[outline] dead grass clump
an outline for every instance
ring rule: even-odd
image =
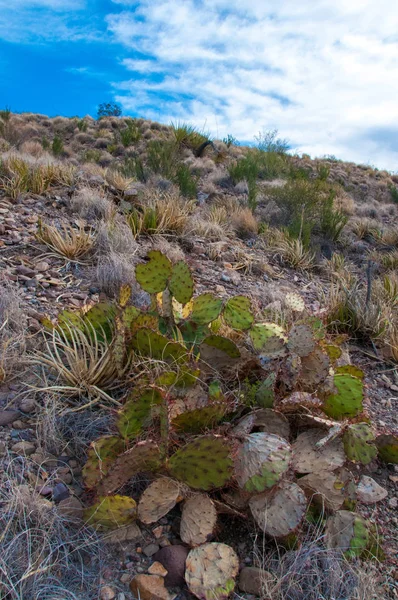
[[[93,246],[95,238],[90,231],[86,232],[83,224],[80,224],[77,229],[73,228],[69,223],[64,223],[60,229],[54,226],[43,223],[39,220],[39,227],[36,236],[37,240],[45,245],[51,250],[53,254],[72,261],[79,261],[89,253]]]
[[[109,252],[107,255],[100,257],[96,268],[95,281],[99,288],[109,297],[118,297],[119,292],[122,285],[127,284],[132,285],[135,281],[135,271],[134,269],[135,263],[130,255],[113,252]]]
[[[360,240],[364,239],[368,237],[375,237],[380,228],[380,222],[374,219],[362,218],[364,219],[356,219],[351,222],[351,229]]]
[[[279,230],[273,230],[273,240],[270,240],[270,249],[274,251],[281,261],[292,268],[304,271],[312,269],[315,264],[315,255],[311,250],[306,248],[300,239],[293,239],[283,232]]]
[[[120,171],[113,169],[107,169],[105,176],[107,182],[113,187],[120,192],[124,192],[130,188],[135,181],[133,178],[124,176]]]
[[[206,216],[194,215],[188,222],[186,227],[185,234],[187,237],[192,236],[196,236],[211,241],[219,241],[227,238],[232,232],[228,223],[220,223],[214,220],[207,219]]]
[[[96,240],[96,249],[99,255],[117,254],[124,255],[129,259],[137,253],[138,245],[134,238],[131,229],[122,216],[116,215],[108,221],[102,221],[99,225]]]
[[[53,504],[46,500],[28,485],[20,484],[23,475],[20,462],[10,464],[3,474],[0,489],[0,501],[2,508],[0,516],[1,543],[0,562],[0,597],[12,600],[35,600],[39,598],[50,600],[76,600],[83,597],[87,600],[93,600],[99,597],[100,579],[102,563],[101,547],[96,533],[85,525],[74,526],[71,521],[59,514]],[[27,467],[23,463],[22,470]]]
[[[23,154],[24,153],[28,154],[36,158],[39,158],[46,154],[46,153],[43,147],[39,142],[35,141],[26,141],[21,145],[20,150]]]
[[[350,195],[343,191],[338,194],[334,200],[334,207],[337,211],[341,212],[346,215],[351,216],[355,213],[356,206],[354,199]]]
[[[25,333],[27,325],[27,318],[22,307],[22,297],[19,291],[12,284],[5,281],[0,281],[0,320],[1,324],[0,329],[0,383],[11,376],[22,364],[22,356],[25,350]]]
[[[258,223],[250,208],[239,208],[232,213],[231,220],[231,224],[237,236],[242,239],[247,239],[252,237],[256,235],[258,231]]]
[[[70,201],[71,209],[85,219],[99,219],[109,220],[115,212],[115,208],[113,203],[106,195],[104,191],[97,188],[94,189],[87,186],[79,189]]]
[[[162,235],[177,236],[183,233],[187,225],[188,220],[194,208],[194,202],[183,199],[178,194],[163,192],[149,192],[148,196],[143,199],[139,207],[133,209],[126,217],[135,238],[141,235]]]

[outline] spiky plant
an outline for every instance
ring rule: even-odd
[[[92,249],[94,242],[94,235],[90,231],[86,231],[84,225],[80,224],[77,229],[68,224],[63,224],[61,229],[41,222],[39,220],[39,227],[36,236],[37,240],[47,246],[53,254],[72,261],[81,261]]]

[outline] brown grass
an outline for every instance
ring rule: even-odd
[[[83,224],[80,224],[77,229],[73,228],[69,223],[64,223],[60,229],[44,223],[39,223],[39,228],[36,236],[39,242],[44,244],[56,255],[71,261],[80,261],[92,250],[95,239],[91,231],[86,232]]]
[[[231,218],[231,224],[237,236],[242,239],[247,239],[256,235],[258,231],[258,223],[255,217],[252,212],[249,208],[238,208],[232,213]]]
[[[17,288],[6,281],[0,280],[0,353],[0,383],[5,380],[9,380],[14,375],[19,372],[23,364],[23,357],[26,345],[26,336],[27,318],[22,307],[22,296]]]
[[[89,220],[107,220],[111,219],[115,212],[115,207],[112,201],[107,196],[104,191],[97,188],[93,188],[86,186],[79,189],[72,198],[70,203],[72,210],[78,214],[83,218]]]

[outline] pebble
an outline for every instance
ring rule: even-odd
[[[5,426],[14,422],[18,419],[20,415],[18,411],[14,410],[0,410],[0,426]]]
[[[16,454],[29,456],[35,452],[36,448],[35,444],[27,441],[22,441],[12,445],[11,450],[16,453]]]
[[[143,548],[142,552],[148,557],[154,556],[153,555],[157,552],[158,552],[160,548],[159,545],[152,543]]]
[[[162,577],[165,577],[168,573],[167,569],[159,562],[155,561],[148,569],[148,573],[154,575],[158,575]]]
[[[395,509],[398,508],[398,498],[396,497],[395,497],[388,500],[388,504],[389,508]]]
[[[100,599],[103,600],[113,600],[116,596],[116,592],[109,586],[105,586],[101,588],[100,593]]]
[[[70,493],[68,488],[67,487],[64,483],[60,482],[55,485],[53,491],[53,498],[54,502],[59,502],[69,497]]]

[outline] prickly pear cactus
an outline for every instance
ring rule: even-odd
[[[345,500],[345,485],[338,475],[330,471],[320,471],[307,474],[298,480],[298,484],[307,494],[312,501],[315,500],[319,504],[324,505],[327,509],[335,511],[341,508]]]
[[[222,402],[218,402],[189,411],[182,412],[175,418],[173,420],[171,424],[174,429],[179,432],[192,433],[200,433],[215,426],[218,423],[223,420],[224,415],[228,412],[228,405]]]
[[[276,324],[271,322],[265,322],[261,323],[257,323],[250,329],[249,333],[254,349],[267,355],[271,358],[283,355],[286,351],[285,346],[287,340],[283,328]]]
[[[328,376],[330,367],[330,360],[327,354],[326,354],[318,347],[316,347],[313,352],[306,356],[301,358],[301,367],[300,380],[305,390],[312,391],[320,384],[324,382]]]
[[[192,547],[199,546],[211,540],[215,530],[217,521],[217,512],[213,502],[206,494],[195,494],[184,502],[181,519],[180,534],[182,541]]]
[[[143,427],[148,426],[152,419],[152,413],[153,407],[158,406],[163,402],[163,397],[160,391],[154,388],[150,388],[145,390],[135,391],[130,395],[118,417],[117,423],[117,427],[121,436],[127,440],[132,440],[142,431]]]
[[[289,443],[278,435],[261,432],[248,435],[246,439],[239,449],[235,461],[235,477],[240,487],[247,492],[260,492],[275,485],[287,470],[289,466],[291,458],[291,448]]]
[[[88,488],[94,488],[99,482],[106,474],[111,466],[119,455],[124,451],[124,443],[122,439],[116,436],[103,436],[103,437],[92,443],[88,452],[88,457],[83,469],[83,476],[85,484]]]
[[[377,448],[373,443],[375,440],[371,427],[366,423],[358,423],[348,426],[343,436],[344,448],[347,458],[353,462],[357,462],[367,466],[377,455]]]
[[[255,405],[264,408],[270,408],[274,407],[275,395],[276,373],[272,372],[260,384],[255,394]]]
[[[359,557],[365,553],[370,540],[368,523],[365,519],[353,512],[341,510],[328,518],[325,531],[325,536],[327,547],[332,549],[336,548],[344,552],[348,558],[355,557]]]
[[[195,489],[206,491],[217,488],[223,487],[231,478],[233,469],[233,464],[230,455],[230,447],[224,438],[213,436],[203,436],[187,444],[170,457],[168,467],[171,475]]]
[[[221,351],[227,355],[231,358],[240,358],[240,352],[236,344],[229,339],[222,336],[216,335],[210,335],[203,340],[202,344],[210,347]]]
[[[84,514],[85,520],[89,525],[104,529],[111,529],[120,527],[129,523],[136,519],[136,503],[131,497],[116,495],[112,496],[101,497],[92,507],[86,508]]]
[[[185,305],[191,300],[194,289],[194,282],[189,268],[185,261],[179,261],[173,266],[171,276],[169,282],[169,289],[172,294],[180,304]]]
[[[384,462],[394,464],[398,464],[398,437],[393,435],[383,434],[378,436],[376,440],[376,444],[378,449],[380,459]]]
[[[240,330],[245,330],[250,328],[254,320],[251,310],[251,303],[250,299],[244,296],[236,296],[227,301],[223,311],[223,317],[227,325],[233,329]]]
[[[172,262],[158,250],[153,250],[148,253],[149,262],[142,264],[138,264],[136,267],[136,280],[143,290],[151,294],[155,294],[166,289],[168,281],[172,273]]]
[[[231,547],[221,543],[206,543],[190,551],[187,558],[186,563],[185,579],[189,589],[192,594],[201,600],[226,600],[233,591],[235,586],[235,579],[239,570],[239,560],[236,554]]]
[[[335,368],[335,374],[348,374],[353,376],[361,380],[365,379],[364,378],[364,374],[363,370],[360,369],[354,365],[348,364],[340,366],[339,366]]]
[[[263,432],[277,435],[286,440],[290,437],[290,427],[288,419],[280,412],[270,409],[261,409],[255,411],[254,414],[255,418],[254,427]]]
[[[138,506],[138,516],[141,521],[146,524],[154,523],[167,514],[183,497],[182,492],[184,487],[174,480],[167,478],[160,478],[151,483],[142,494]]]
[[[131,286],[128,284],[123,284],[120,289],[119,292],[119,306],[124,309],[127,305],[130,299],[132,290],[131,291]]]
[[[342,442],[339,438],[335,439],[319,447],[319,444],[326,435],[325,430],[311,429],[300,434],[293,444],[293,467],[296,472],[301,473],[307,473],[333,470],[344,465],[346,458]]]
[[[223,304],[222,300],[210,293],[206,293],[194,298],[192,310],[190,317],[193,322],[199,325],[206,325],[217,319],[219,317]]]
[[[295,531],[301,522],[305,514],[307,506],[307,501],[305,495],[299,486],[292,482],[284,481],[279,484],[270,490],[254,496],[249,501],[250,510],[257,524],[263,532],[270,536],[278,538],[286,536]]]
[[[288,347],[290,351],[301,357],[309,356],[308,355],[315,350],[316,344],[312,329],[310,326],[304,324],[295,325],[290,331],[288,338]]]
[[[335,374],[333,381],[334,385],[338,393],[331,394],[325,401],[323,409],[327,415],[335,419],[349,418],[354,417],[361,413],[363,409],[362,401],[363,399],[363,383],[360,379],[349,374]]]
[[[295,293],[288,293],[285,297],[285,305],[293,311],[299,313],[304,311],[305,307],[305,306],[304,302],[301,296]]]
[[[187,350],[185,347],[178,343],[170,341],[167,337],[160,334],[147,328],[140,328],[135,334],[132,339],[132,345],[134,349],[142,355],[156,360],[171,361],[175,361],[180,360],[187,356]]]

